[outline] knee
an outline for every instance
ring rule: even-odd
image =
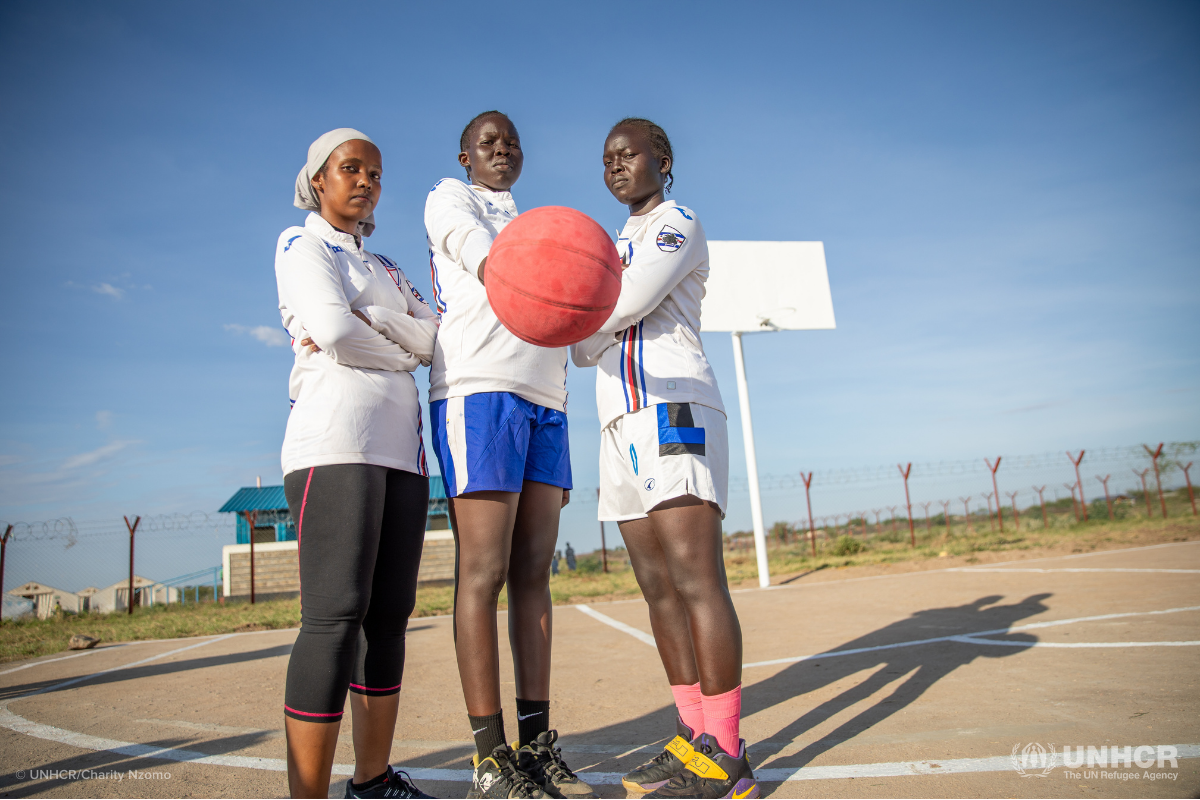
[[[675,580],[674,589],[684,604],[689,608],[715,602],[723,602],[728,600],[727,587],[723,585],[712,576],[696,575],[689,575]]]
[[[654,571],[649,574],[635,571],[635,577],[645,599],[649,605],[654,606],[677,600],[677,594],[669,575],[664,571]]]
[[[302,619],[305,625],[333,629],[344,629],[354,634],[365,618],[369,605],[369,598],[361,593],[350,590],[333,596],[324,596],[317,598],[301,595]]]
[[[509,569],[507,581],[511,593],[543,592],[549,587],[550,567],[548,560],[545,564],[526,562],[518,564],[514,563]]]
[[[467,598],[481,602],[496,603],[503,588],[508,578],[508,569],[503,565],[496,562],[486,564],[476,564],[464,569],[460,564],[457,592],[460,600]]]

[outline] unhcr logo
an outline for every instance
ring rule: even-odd
[[[1033,776],[1042,777],[1047,777],[1058,764],[1057,756],[1053,743],[1045,746],[1037,742],[1024,745],[1018,743],[1014,745],[1011,756],[1013,767],[1021,777],[1025,778]]]
[[[1151,767],[1163,768],[1167,766],[1178,769],[1178,749],[1175,745],[1141,746],[1062,746],[1061,752],[1055,751],[1055,745],[1034,742],[1026,744],[1018,743],[1013,746],[1011,757],[1013,768],[1022,777],[1048,777],[1057,766],[1063,766],[1069,769],[1105,769],[1118,767],[1147,769]],[[1082,777],[1114,777],[1108,773],[1083,773]],[[1136,777],[1156,778],[1158,774],[1147,773]],[[1070,777],[1081,777],[1079,773],[1072,773]]]

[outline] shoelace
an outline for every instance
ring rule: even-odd
[[[398,770],[393,770],[393,775],[396,780],[396,785],[391,788],[392,793],[391,796],[400,797],[418,797],[420,792],[411,781],[411,778],[406,771]]]
[[[532,797],[535,791],[540,791],[540,787],[527,775],[521,771],[513,760],[506,758],[500,766],[501,773],[518,792],[518,797]]]
[[[543,765],[543,769],[557,779],[567,778],[572,779],[577,778],[565,763],[561,756],[561,748],[545,746],[539,746],[539,750],[546,754],[546,759]]]

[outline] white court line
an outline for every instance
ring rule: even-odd
[[[583,613],[599,621],[631,636],[652,647],[657,647],[652,635],[646,633],[632,626],[626,624],[594,610],[588,606],[580,604],[574,607]]]
[[[14,701],[58,690],[110,673],[130,668],[226,639],[231,638],[234,634],[228,634],[190,645],[133,662],[68,680],[21,695],[8,699],[1,708]]]
[[[961,634],[844,650],[830,651],[816,654],[768,660],[743,664],[743,668],[767,666],[794,663],[810,659],[836,657],[943,642],[952,642],[974,644],[997,644],[1027,647],[1038,646],[1058,646],[1050,643],[990,641],[979,637],[1010,634],[1014,632],[1073,624],[1138,616],[1159,615],[1191,611],[1200,611],[1200,605],[1170,609],[1139,612],[1125,612],[1032,623],[1007,628]],[[647,633],[595,611],[587,606],[576,605],[580,611],[651,646],[655,645],[653,637]],[[1196,642],[1164,642],[1154,643],[1071,643],[1076,647],[1096,647],[1195,646]]]
[[[154,758],[170,761],[285,772],[287,762],[283,759],[225,755],[210,755],[194,750],[158,747],[92,736],[32,722],[0,707],[0,726],[29,736],[86,750],[109,752],[132,757]],[[870,777],[896,777],[919,775],[1006,771],[1013,769],[1011,755],[986,758],[938,760],[792,768],[760,769],[755,774],[759,781],[782,782]],[[471,782],[472,771],[464,769],[411,768],[400,765],[415,780]],[[615,785],[621,783],[621,772],[583,772],[578,774],[589,783],[597,785]],[[1200,758],[1200,744],[1174,744],[1179,759]],[[333,764],[333,774],[349,776],[353,774],[353,764]]]
[[[94,654],[100,650],[91,649],[80,653],[39,661],[31,661],[11,669],[0,671],[0,675],[5,675],[35,666],[66,660]],[[113,649],[113,647],[119,647],[122,645],[115,645],[103,649],[106,650]]]
[[[1023,648],[1038,647],[1061,648],[1113,648],[1136,647],[1169,647],[1200,646],[1200,641],[1163,641],[1141,642],[1074,642],[1070,643],[1048,642],[1023,642],[1007,640],[980,639],[968,636],[953,637],[949,640],[963,643],[1023,647]]]
[[[947,571],[954,572],[981,573],[1162,573],[1193,574],[1200,573],[1200,569],[1169,569],[1115,568],[983,568],[972,567],[968,568],[952,568]]]

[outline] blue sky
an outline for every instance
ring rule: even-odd
[[[514,194],[520,208],[569,204],[614,229],[624,217],[601,183],[600,149],[609,124],[628,114],[649,116],[664,125],[676,146],[675,198],[696,210],[711,238],[824,241],[839,329],[747,337],[746,344],[761,472],[767,473],[1200,438],[1200,6],[1183,3],[805,3],[577,4],[7,3],[0,8],[0,128],[12,190],[0,195],[5,292],[0,327],[9,343],[0,354],[0,519],[27,520],[213,509],[257,475],[277,484],[291,354],[279,337],[272,258],[278,231],[303,219],[291,205],[291,187],[311,139],[334,126],[361,127],[380,143],[385,161],[384,194],[370,248],[397,260],[420,290],[428,290],[422,211],[427,189],[440,177],[457,175],[457,138],[466,119],[489,107],[507,111],[522,132],[527,166]],[[578,487],[595,487],[598,434],[591,371],[570,374],[573,463]],[[745,475],[729,336],[709,333],[704,338],[731,414],[732,474]],[[587,549],[598,539],[593,505],[580,496],[564,518],[563,537]],[[767,520],[799,517],[803,495],[769,497]],[[749,526],[745,495],[733,496],[727,528]]]

